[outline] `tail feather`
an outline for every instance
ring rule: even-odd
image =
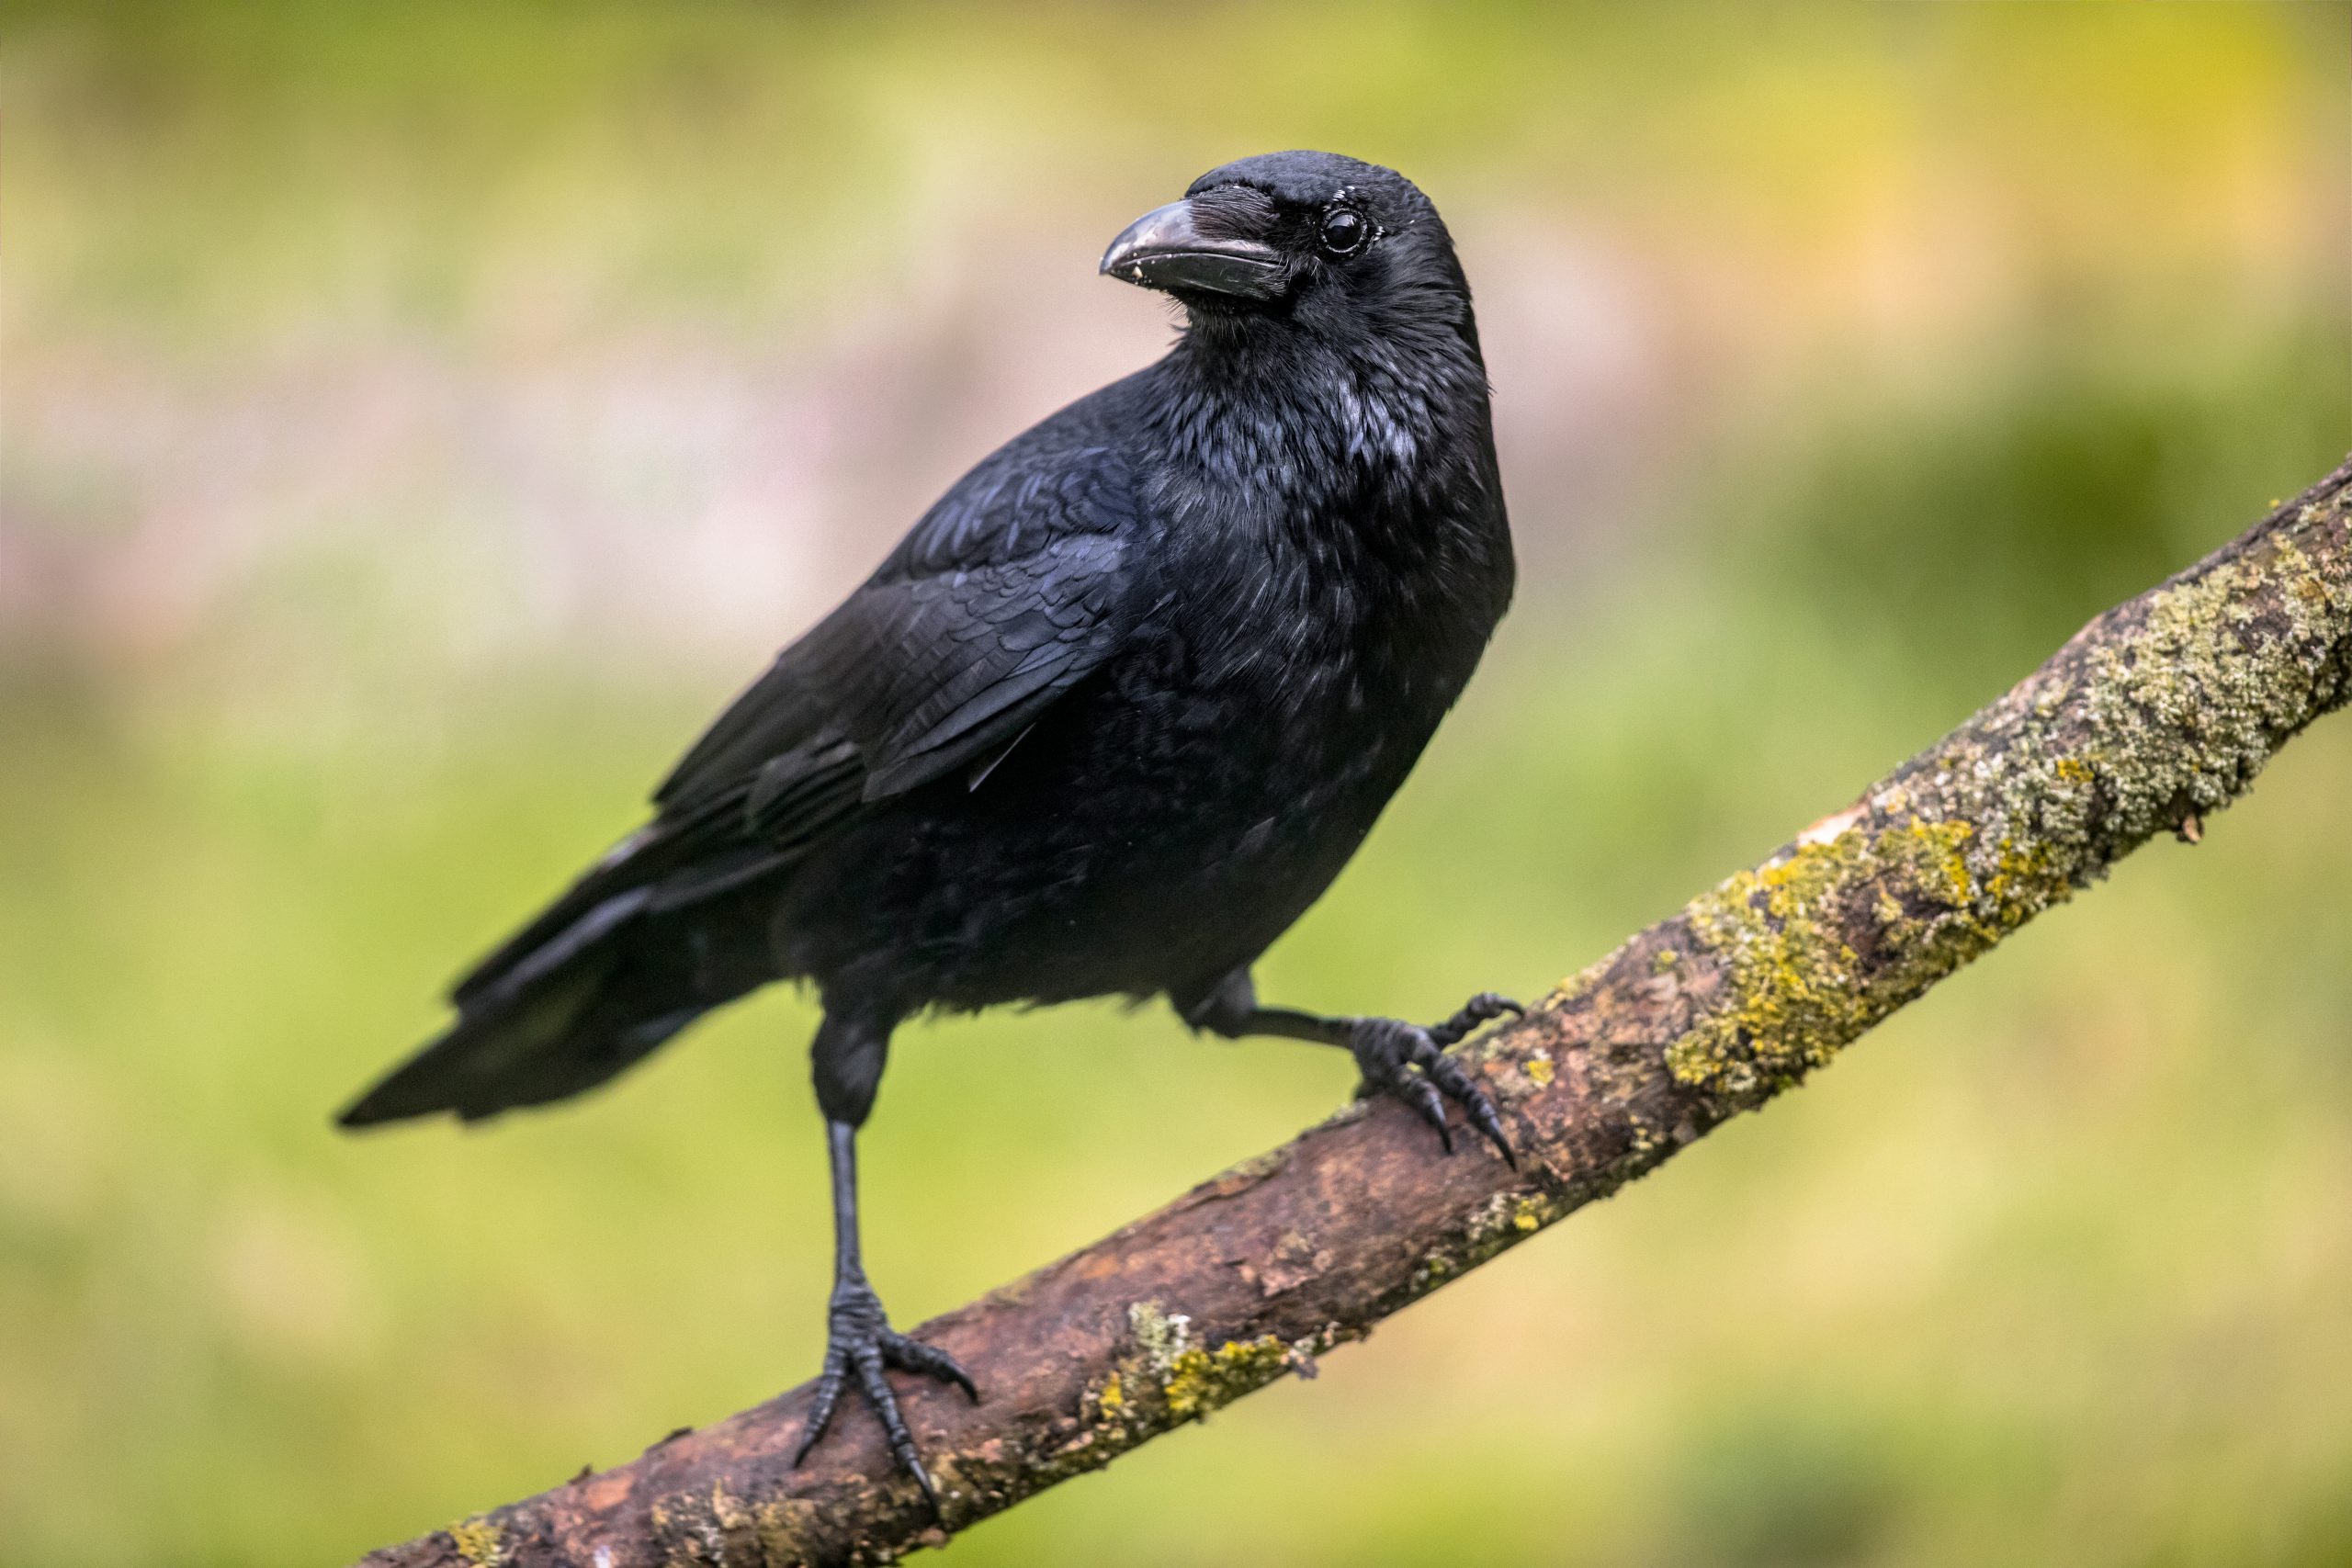
[[[535,964],[541,970],[559,960],[548,956],[568,945],[576,949],[595,934],[595,923],[612,924],[635,908],[625,900],[651,898],[670,883],[696,881],[702,862],[713,857],[710,829],[741,809],[739,801],[729,801],[691,816],[655,819],[619,841],[536,917],[459,978],[451,992],[453,1001],[466,1009],[496,990],[521,983],[517,971]],[[719,850],[717,857],[729,864],[741,857],[743,849]]]
[[[685,908],[657,904],[651,887],[636,886],[579,909],[565,923],[540,919],[502,951],[503,968],[493,982],[460,991],[458,1020],[339,1114],[339,1124],[353,1128],[447,1111],[468,1121],[573,1096],[618,1076],[703,1014],[776,977],[765,936],[764,900],[758,886],[738,883]]]
[[[568,983],[546,987],[514,1006],[462,1014],[450,1027],[339,1114],[339,1124],[354,1128],[448,1111],[469,1122],[509,1109],[559,1100],[613,1077],[692,1019],[690,1013],[659,1036],[645,1039],[639,1030],[591,1038],[575,1027],[602,987],[598,976],[584,974],[568,977]]]

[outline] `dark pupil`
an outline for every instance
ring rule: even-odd
[[[1322,241],[1327,249],[1336,254],[1345,254],[1352,252],[1363,243],[1366,226],[1359,214],[1347,210],[1340,210],[1327,216],[1322,226]]]

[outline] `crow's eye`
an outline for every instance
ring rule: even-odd
[[[1323,216],[1319,237],[1322,249],[1329,254],[1339,257],[1352,255],[1363,248],[1371,235],[1371,227],[1363,215],[1351,208],[1336,207]]]

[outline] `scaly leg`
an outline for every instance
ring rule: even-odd
[[[1489,1095],[1446,1049],[1493,1018],[1523,1012],[1521,1005],[1490,992],[1476,995],[1450,1019],[1427,1027],[1388,1018],[1329,1016],[1259,1005],[1248,970],[1237,970],[1183,1014],[1188,1024],[1227,1037],[1272,1035],[1348,1048],[1363,1075],[1359,1094],[1384,1093],[1403,1100],[1436,1130],[1447,1153],[1454,1149],[1443,1101],[1451,1099],[1514,1168],[1518,1166]]]
[[[826,1431],[844,1388],[853,1381],[877,1416],[896,1461],[913,1476],[937,1513],[940,1501],[883,1371],[888,1366],[956,1383],[977,1404],[978,1397],[974,1381],[949,1354],[891,1329],[882,1303],[865,1278],[860,1255],[855,1155],[855,1132],[870,1109],[888,1032],[841,1030],[830,1016],[819,1035],[814,1055],[819,1100],[826,1114],[836,1243],[835,1276],[828,1311],[829,1344],[812,1407],[793,1462],[800,1463]]]

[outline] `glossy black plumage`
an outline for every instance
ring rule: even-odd
[[[1331,154],[1282,153],[1226,166],[1121,238],[1103,270],[1169,290],[1187,307],[1188,330],[1163,360],[1074,403],[999,449],[950,490],[862,587],[778,658],[699,739],[656,794],[656,816],[458,987],[453,1027],[345,1113],[353,1125],[447,1110],[468,1119],[573,1094],[624,1069],[703,1012],[778,977],[811,981],[827,1010],[814,1052],[820,1101],[844,1140],[869,1109],[892,1027],[921,1009],[1162,994],[1194,1025],[1230,1033],[1274,1032],[1351,1045],[1374,1086],[1404,1094],[1444,1130],[1441,1089],[1499,1142],[1491,1110],[1423,1030],[1258,1009],[1247,970],[1347,862],[1468,679],[1512,589],[1512,559],[1469,293],[1436,210],[1400,175]],[[834,1166],[846,1236],[829,1387],[854,1372],[894,1429],[896,1408],[874,1390],[883,1360],[947,1375],[888,1331],[855,1263],[854,1189],[840,1138]]]

